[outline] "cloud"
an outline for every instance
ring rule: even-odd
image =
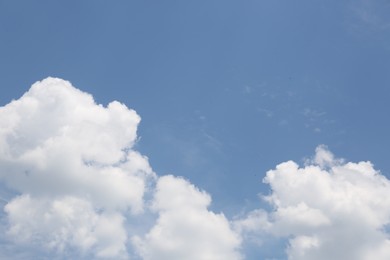
[[[126,258],[126,244],[127,234],[122,225],[124,219],[122,215],[118,213],[99,213],[94,210],[90,202],[74,197],[65,197],[60,199],[38,198],[32,198],[28,195],[24,195],[16,198],[5,206],[5,210],[8,214],[9,220],[11,225],[8,234],[14,237],[20,243],[33,243],[42,245],[48,249],[54,249],[61,253],[67,248],[79,250],[81,254],[85,254],[92,249],[97,257],[120,258]]]
[[[289,244],[286,250],[289,259],[354,259],[361,260],[390,258],[390,242],[386,228],[390,221],[390,181],[373,168],[371,162],[362,162],[354,163],[335,158],[333,154],[324,146],[319,146],[313,159],[306,162],[305,167],[300,167],[294,162],[290,161],[279,164],[275,169],[267,172],[264,182],[271,186],[271,193],[263,198],[271,204],[273,209],[267,213],[260,211],[252,212],[248,217],[237,221],[236,225],[241,228],[241,232],[262,234],[267,233],[274,236],[289,238]]]
[[[5,205],[9,226],[7,234],[18,242],[30,243],[61,252],[69,248],[80,250],[80,252],[92,251],[95,257],[126,258],[126,243],[129,232],[123,225],[126,216],[141,214],[144,210],[144,195],[149,184],[155,177],[147,159],[132,148],[137,138],[136,130],[141,117],[121,103],[114,101],[106,107],[95,103],[92,96],[75,88],[70,83],[59,79],[49,78],[35,84],[20,98],[0,108],[0,180],[17,194]]]
[[[137,138],[137,129],[140,119],[136,112],[115,101],[105,106],[96,104],[92,96],[75,88],[69,82],[59,79],[49,78],[35,84],[20,98],[0,108],[0,172],[1,204],[4,208],[0,221],[0,257],[13,259],[40,258],[43,253],[54,257],[86,259],[96,258],[117,259],[128,259],[132,257],[152,260],[157,259],[243,259],[245,254],[241,251],[249,242],[261,247],[267,239],[287,240],[286,254],[291,260],[322,259],[355,259],[359,260],[378,259],[390,259],[390,243],[388,229],[390,218],[390,181],[374,168],[370,162],[353,163],[337,158],[323,145],[317,147],[315,155],[300,166],[292,161],[283,162],[267,173],[263,182],[270,186],[270,193],[262,198],[272,207],[255,209],[244,217],[231,221],[222,213],[216,213],[210,210],[211,196],[184,179],[170,175],[158,177],[153,171],[147,159],[133,148]]]
[[[210,196],[206,193],[199,190],[186,180],[169,175],[161,177],[158,181],[152,207],[159,215],[156,223],[148,233],[142,238],[137,237],[133,240],[144,259],[186,259],[190,260],[205,259],[242,259],[238,251],[241,242],[239,236],[231,229],[230,224],[223,214],[215,214],[207,209],[211,201]]]
[[[41,258],[42,254],[55,257],[86,259],[96,258],[115,259],[128,259],[133,256],[148,259],[240,259],[239,249],[241,241],[239,235],[231,229],[231,224],[222,213],[218,214],[208,210],[212,198],[205,192],[199,190],[186,180],[171,176],[158,177],[151,168],[146,157],[137,152],[133,147],[137,139],[137,129],[140,119],[136,112],[115,101],[105,107],[96,103],[92,96],[73,87],[69,82],[55,78],[48,78],[35,84],[22,97],[0,108],[0,183],[5,186],[6,200],[2,200],[6,223],[1,225],[6,241],[0,247],[7,258]],[[26,254],[17,255],[16,249],[21,245]]]
[[[382,32],[390,28],[390,21],[388,16],[388,12],[390,8],[390,3],[386,0],[361,0],[357,1],[352,1],[349,3],[350,9],[354,17],[358,19],[354,25],[355,30],[356,28]]]

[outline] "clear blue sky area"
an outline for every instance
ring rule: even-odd
[[[142,119],[138,132],[140,139],[136,148],[149,158],[151,166],[159,175],[170,174],[184,177],[213,196],[212,209],[232,217],[241,211],[256,208],[262,203],[257,195],[269,193],[269,187],[261,182],[266,172],[287,159],[303,163],[304,159],[313,155],[317,145],[324,144],[337,156],[345,158],[349,161],[371,161],[385,176],[390,177],[389,149],[390,145],[390,102],[390,2],[385,0],[329,1],[312,0],[290,1],[247,0],[243,1],[222,0],[176,1],[132,1],[70,0],[64,1],[42,0],[36,1],[0,0],[0,102],[2,106],[19,97],[35,82],[49,76],[62,78],[70,81],[75,87],[92,94],[97,102],[105,105],[115,99],[136,110]]]

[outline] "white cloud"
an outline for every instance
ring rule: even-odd
[[[371,162],[346,163],[342,160],[334,158],[333,154],[324,146],[319,146],[313,159],[302,168],[292,161],[281,163],[273,170],[267,172],[264,182],[270,185],[272,193],[264,198],[274,207],[267,217],[260,214],[256,223],[256,215],[252,214],[246,219],[236,222],[239,226],[247,228],[242,232],[265,232],[277,236],[289,238],[289,245],[287,249],[288,258],[301,260],[310,259],[351,259],[364,260],[375,259],[384,260],[390,258],[390,241],[385,230],[390,221],[390,181],[373,168]],[[250,225],[242,225],[246,223],[253,223]]]
[[[48,78],[33,85],[30,90],[20,98],[0,108],[0,180],[20,195],[10,200],[5,207],[9,224],[8,234],[16,241],[35,244],[60,251],[70,248],[94,252],[95,257],[111,258],[126,257],[126,243],[129,231],[124,228],[123,222],[129,214],[140,214],[144,209],[143,197],[150,181],[155,177],[147,159],[132,149],[137,137],[136,132],[140,118],[135,111],[129,109],[124,105],[115,101],[104,107],[95,103],[92,96],[73,87],[67,82],[60,79]]]
[[[215,214],[207,209],[211,201],[210,197],[207,193],[200,191],[188,182],[183,179],[172,176],[166,176],[159,178],[152,206],[159,216],[155,225],[144,238],[137,237],[133,240],[144,259],[157,259],[161,260],[166,259],[186,259],[190,260],[215,259],[242,259],[238,251],[240,244],[240,237],[232,230],[228,221],[223,214]]]
[[[291,260],[322,259],[352,259],[361,260],[376,259],[381,260],[390,259],[390,241],[386,230],[390,222],[390,181],[373,168],[370,162],[353,163],[338,159],[324,146],[319,146],[314,157],[306,161],[303,167],[291,161],[281,163],[267,173],[263,181],[271,187],[271,193],[263,198],[272,206],[272,210],[258,209],[250,212],[247,217],[230,222],[222,213],[215,213],[208,209],[211,203],[211,196],[182,178],[171,176],[157,177],[152,170],[146,157],[134,150],[140,118],[134,111],[115,101],[105,107],[94,102],[92,96],[75,88],[68,82],[59,79],[49,78],[33,85],[29,91],[20,98],[0,108],[0,184],[7,187],[2,193],[6,223],[0,218],[0,228],[7,237],[7,242],[0,247],[5,249],[4,258],[10,254],[15,258],[27,258],[25,251],[18,256],[14,249],[21,245],[47,250],[56,255],[70,255],[85,258],[129,259],[131,254],[146,259],[241,259],[242,239],[260,244],[270,236],[288,239],[287,254]]]
[[[79,250],[81,254],[86,254],[89,250],[93,249],[98,257],[102,257],[117,258],[126,257],[126,249],[125,245],[127,238],[125,231],[122,226],[123,218],[119,213],[97,213],[93,208],[90,202],[74,197],[65,197],[61,199],[37,198],[32,198],[28,195],[24,195],[14,199],[5,207],[11,226],[7,233],[15,238],[17,242],[29,244],[31,243],[43,246],[48,249],[53,249],[61,253],[68,247],[74,250]]]
[[[0,182],[12,190],[3,203],[7,222],[5,227],[1,226],[12,245],[7,246],[5,257],[20,258],[39,258],[39,251],[61,257],[121,259],[127,259],[133,256],[149,259],[240,259],[239,250],[241,239],[231,228],[230,223],[223,214],[217,214],[207,210],[212,198],[185,180],[171,176],[157,177],[149,165],[147,158],[134,150],[133,146],[137,139],[137,127],[141,119],[135,112],[115,100],[106,107],[96,104],[92,96],[75,88],[69,82],[59,79],[49,78],[35,84],[20,98],[0,108]],[[33,250],[19,257],[12,246],[23,245],[26,250]],[[150,202],[147,192],[154,195]],[[35,254],[33,248],[39,249]]]

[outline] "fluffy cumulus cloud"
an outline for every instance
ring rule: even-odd
[[[264,180],[271,188],[271,193],[264,198],[273,206],[273,210],[269,212],[258,210],[253,212],[245,219],[237,221],[236,224],[243,232],[266,233],[276,236],[288,238],[289,242],[286,251],[289,259],[295,260],[316,259],[350,259],[365,260],[376,259],[381,260],[390,259],[390,241],[386,228],[390,221],[390,181],[373,168],[371,162],[362,162],[354,163],[336,159],[330,151],[324,146],[319,146],[313,159],[307,161],[305,167],[300,167],[294,162],[290,161],[279,164],[276,169],[268,171]]]
[[[124,221],[127,216],[141,214],[144,209],[144,194],[150,181],[155,178],[146,158],[131,148],[137,139],[136,131],[140,118],[135,112],[119,102],[112,102],[106,107],[95,103],[92,96],[73,87],[67,82],[60,79],[49,78],[35,84],[19,99],[13,101],[0,109],[0,180],[17,194],[6,204],[4,209],[7,215],[9,227],[6,233],[17,242],[33,244],[61,252],[69,248],[79,250],[81,254],[92,252],[95,257],[118,258],[127,258],[126,246],[129,232],[125,231]]]
[[[206,193],[199,190],[185,180],[171,176],[164,176],[159,179],[153,201],[152,207],[159,215],[158,219],[155,225],[143,238],[135,238],[135,242],[140,252],[144,259],[161,259],[159,260],[182,259],[194,260],[203,259],[224,259],[228,260],[241,259],[241,257],[237,250],[241,242],[239,236],[233,232],[228,221],[223,214],[216,214],[207,210],[211,200],[210,196]]]
[[[146,157],[135,151],[133,147],[137,139],[137,129],[140,119],[136,112],[115,101],[105,107],[96,103],[92,96],[73,87],[69,82],[54,78],[49,78],[35,84],[20,98],[0,108],[0,183],[10,191],[3,210],[6,224],[2,226],[8,240],[7,251],[14,259],[18,257],[9,242],[17,247],[23,245],[27,248],[36,248],[59,257],[70,255],[80,258],[128,259],[132,256],[148,259],[241,259],[237,252],[241,239],[232,231],[229,221],[221,214],[215,214],[207,209],[211,201],[210,196],[196,188],[187,181],[172,176],[158,177],[152,170]],[[133,223],[144,219],[153,219],[138,225]],[[27,253],[18,258],[32,258]],[[150,202],[147,197],[153,197]],[[149,193],[154,196],[145,196]]]

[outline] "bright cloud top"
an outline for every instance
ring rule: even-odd
[[[290,161],[279,164],[275,169],[267,172],[264,182],[270,185],[271,191],[270,195],[264,198],[275,208],[272,212],[257,210],[251,213],[247,218],[236,223],[242,230],[257,232],[267,232],[273,235],[290,238],[287,252],[289,259],[299,260],[312,259],[353,259],[362,260],[377,259],[381,260],[390,259],[390,241],[385,230],[390,221],[390,181],[373,168],[371,162],[346,163],[339,159],[335,159],[332,153],[324,146],[319,146],[313,159],[307,162],[306,166],[301,168],[294,162]]]
[[[137,128],[141,118],[135,112],[115,100],[106,107],[96,104],[92,96],[75,88],[68,82],[60,79],[48,78],[33,85],[30,90],[20,98],[0,108],[0,181],[17,193],[4,207],[8,223],[7,234],[17,245],[26,244],[45,249],[62,256],[70,252],[78,257],[93,258],[127,259],[132,255],[138,255],[146,259],[238,259],[241,255],[236,251],[240,245],[239,236],[231,230],[229,221],[221,214],[215,214],[207,209],[211,201],[210,196],[182,179],[171,176],[158,178],[152,170],[146,158],[132,148],[137,139]],[[143,216],[152,220],[156,213],[158,217],[148,233],[137,234],[131,228],[135,221],[140,221]],[[152,202],[145,199],[147,191],[154,196]],[[148,225],[141,222],[141,230],[148,230]]]
[[[9,235],[21,242],[36,243],[61,251],[70,246],[84,251],[93,250],[97,256],[108,257],[127,256],[126,249],[127,233],[124,228],[124,214],[140,214],[144,207],[143,198],[148,180],[155,177],[149,165],[147,159],[132,149],[136,136],[137,127],[140,119],[136,112],[117,102],[112,102],[106,107],[96,104],[91,96],[71,86],[69,82],[53,78],[49,78],[43,81],[35,83],[23,96],[0,109],[0,179],[21,195],[12,199],[5,207],[10,222]]]

